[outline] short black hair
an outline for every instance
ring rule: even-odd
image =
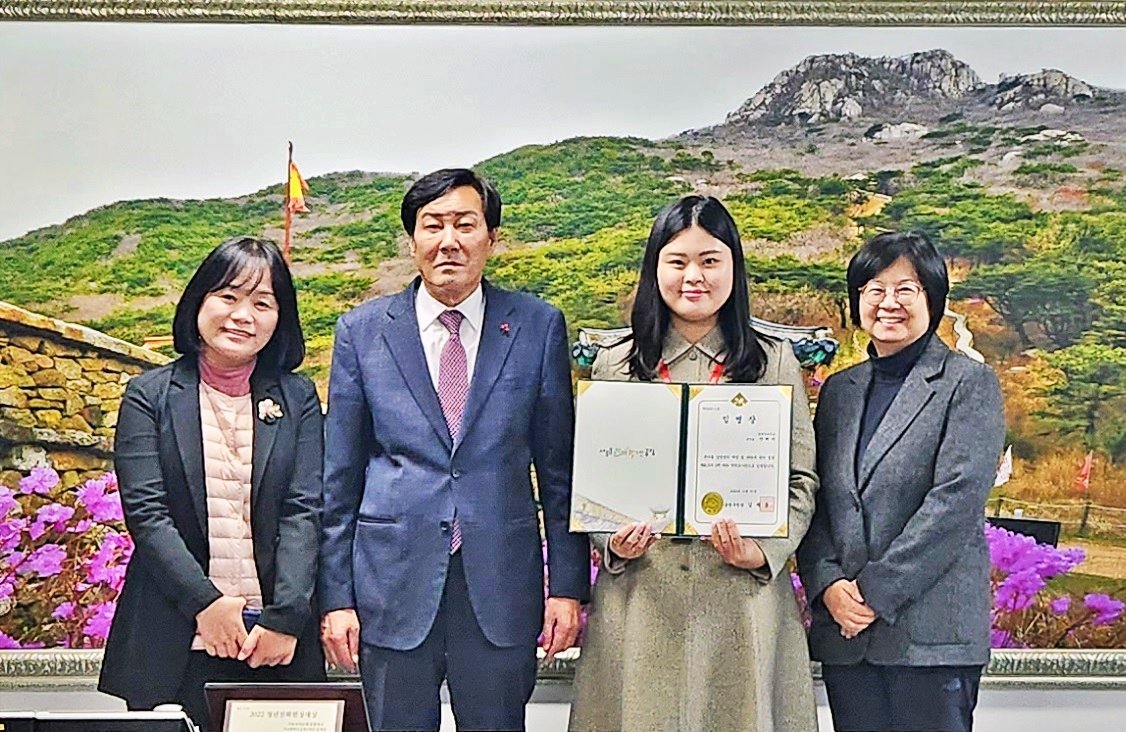
[[[731,253],[733,264],[732,292],[719,310],[717,319],[727,351],[724,367],[725,376],[732,382],[756,382],[765,373],[766,355],[758,334],[750,324],[749,292],[744,254],[736,223],[728,211],[717,198],[688,195],[663,208],[655,218],[644,252],[638,287],[631,314],[633,346],[629,358],[629,372],[640,380],[651,381],[655,379],[659,360],[670,323],[669,307],[662,298],[657,279],[657,270],[660,251],[679,234],[697,225],[727,246]]]
[[[275,299],[278,305],[278,322],[273,336],[258,355],[256,371],[279,373],[291,371],[301,364],[305,355],[305,343],[299,317],[296,294],[289,269],[277,245],[270,240],[242,236],[227,240],[210,252],[190,279],[176,306],[173,324],[173,347],[180,354],[199,354],[201,338],[198,327],[198,314],[206,295],[229,286],[246,269],[270,272]]]
[[[477,191],[481,198],[487,229],[491,232],[499,227],[501,219],[502,201],[497,191],[489,182],[472,170],[463,168],[449,168],[435,171],[421,177],[412,185],[403,198],[400,211],[402,223],[407,234],[413,237],[416,224],[418,211],[423,207],[458,187],[468,186]]]
[[[929,332],[937,329],[944,315],[946,301],[950,286],[945,260],[933,242],[923,233],[919,231],[881,233],[873,237],[856,252],[848,263],[847,282],[851,319],[854,325],[860,326],[860,289],[901,257],[905,257],[915,269],[926,296],[930,317]]]

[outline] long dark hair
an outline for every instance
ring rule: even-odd
[[[225,241],[209,253],[189,281],[176,307],[173,323],[173,346],[178,353],[198,355],[200,350],[200,334],[198,328],[198,314],[205,296],[228,286],[246,269],[270,272],[275,299],[278,305],[278,320],[276,328],[270,340],[258,355],[256,370],[278,373],[291,371],[302,363],[305,353],[305,343],[300,323],[296,296],[291,274],[277,245],[269,240],[243,236]]]
[[[741,242],[735,221],[717,198],[689,195],[667,206],[657,215],[648,238],[641,268],[639,284],[631,315],[633,345],[628,358],[630,374],[646,382],[654,380],[663,345],[670,323],[669,309],[661,296],[657,280],[657,269],[660,252],[674,237],[693,226],[699,226],[730,249],[733,263],[733,284],[731,294],[718,312],[718,322],[728,352],[723,367],[728,380],[736,382],[756,382],[765,372],[766,354],[759,341],[761,337],[750,325],[749,291]]]

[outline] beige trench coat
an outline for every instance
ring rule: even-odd
[[[813,429],[799,366],[788,342],[763,341],[768,361],[762,382],[793,384],[795,397],[792,432],[789,537],[758,540],[768,560],[767,566],[753,573],[727,565],[708,542],[659,539],[642,558],[628,562],[605,551],[609,534],[592,534],[592,541],[605,559],[594,590],[587,629],[576,673],[569,730],[577,732],[816,732],[817,724],[806,639],[786,564],[809,526],[817,485]],[[706,383],[716,360],[723,352],[723,339],[718,327],[696,345],[689,344],[671,328],[662,353],[673,381]],[[600,351],[593,366],[592,379],[627,380],[628,343]]]

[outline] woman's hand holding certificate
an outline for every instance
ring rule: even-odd
[[[649,547],[659,538],[659,534],[654,533],[650,525],[643,523],[630,523],[617,530],[611,537],[608,545],[610,550],[619,557],[623,559],[636,559],[642,556]]]
[[[730,519],[722,519],[713,523],[710,535],[702,538],[713,546],[727,564],[739,568],[747,570],[754,570],[763,567],[766,563],[766,558],[759,544],[753,539],[741,537],[736,523]]]

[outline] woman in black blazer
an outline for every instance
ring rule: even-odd
[[[203,692],[205,681],[324,680],[324,667],[314,595],[322,488],[323,417],[315,387],[308,378],[291,373],[305,355],[292,278],[275,243],[243,236],[225,242],[210,253],[190,280],[176,308],[173,330],[179,360],[134,378],[127,387],[119,413],[115,441],[115,458],[126,523],[135,545],[104,654],[99,690],[124,698],[130,709],[149,709],[160,703],[179,703],[203,729],[211,729]]]
[[[951,350],[934,334],[943,316],[949,284],[944,260],[932,243],[919,233],[886,233],[875,236],[850,260],[847,277],[853,321],[870,335],[869,360],[833,375],[822,388],[815,419],[820,490],[811,526],[798,551],[799,569],[811,604],[810,655],[820,661],[835,728],[839,732],[970,732],[982,667],[989,661],[990,615],[989,557],[983,530],[985,502],[992,486],[1005,429],[999,380],[989,367]]]

